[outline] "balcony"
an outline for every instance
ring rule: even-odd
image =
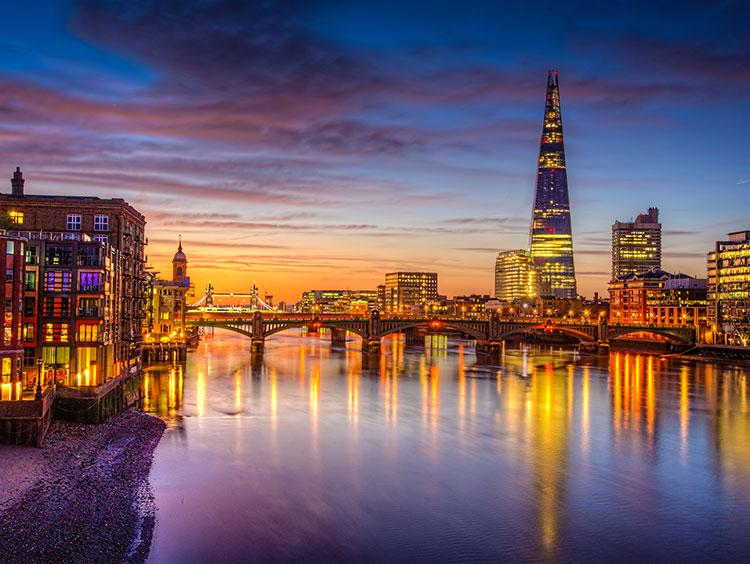
[[[77,263],[79,267],[102,267],[104,264],[104,258],[99,256],[79,255],[78,258]]]
[[[80,293],[100,294],[104,293],[104,284],[81,284],[79,290]]]
[[[103,314],[103,309],[96,307],[91,307],[89,308],[79,308],[77,311],[77,317],[80,318],[92,319],[93,318],[101,318]]]

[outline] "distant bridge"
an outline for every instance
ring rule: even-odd
[[[331,314],[291,314],[272,312],[210,311],[206,309],[187,311],[186,320],[187,326],[223,328],[244,335],[251,339],[252,352],[262,352],[266,338],[286,330],[305,327],[311,330],[330,329],[333,344],[345,342],[347,332],[361,336],[363,350],[377,352],[382,338],[393,333],[405,333],[407,343],[419,343],[425,333],[456,332],[476,341],[477,353],[493,354],[501,348],[504,340],[515,335],[554,334],[571,336],[586,346],[594,346],[608,343],[619,338],[644,333],[660,336],[673,344],[690,345],[696,343],[696,330],[691,327],[675,327],[624,325],[608,325],[604,319],[598,323],[580,323],[545,320],[506,320],[495,315],[485,319],[443,318],[382,318],[378,312],[373,312],[369,317]]]

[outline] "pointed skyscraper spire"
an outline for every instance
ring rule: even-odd
[[[571,223],[559,93],[559,82],[557,70],[549,70],[548,74],[545,110],[539,157],[531,234],[531,252],[538,270],[538,278],[540,282],[540,294],[563,298],[575,298],[577,294],[574,266]]]

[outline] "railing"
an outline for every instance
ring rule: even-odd
[[[104,293],[104,285],[100,284],[96,285],[88,284],[81,284],[80,287],[79,292],[84,293]]]
[[[93,308],[79,308],[77,312],[77,316],[81,318],[98,318],[102,316],[102,312],[99,308],[95,307]]]
[[[103,266],[104,262],[103,257],[95,256],[88,256],[84,255],[79,257],[77,262],[78,266],[91,267],[99,267]]]

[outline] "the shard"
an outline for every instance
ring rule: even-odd
[[[540,294],[560,298],[573,298],[577,296],[574,266],[571,222],[562,126],[558,76],[557,71],[548,73],[546,100],[543,127],[541,139],[531,233],[531,254],[536,265]]]

